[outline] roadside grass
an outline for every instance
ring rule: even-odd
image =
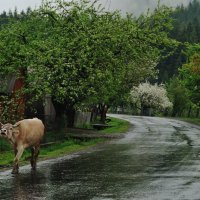
[[[97,144],[106,140],[104,139],[94,139],[86,141],[86,140],[84,141],[72,139],[66,139],[66,140],[61,142],[50,145],[46,147],[42,148],[41,149],[39,157],[40,158],[46,159],[50,158],[54,158],[60,156],[72,153],[83,150],[96,145]]]
[[[65,140],[57,142],[54,143],[46,146],[41,145],[40,153],[39,156],[39,160],[44,160],[52,158],[57,158],[55,157],[61,156],[72,153],[87,149],[88,148],[94,146],[99,143],[105,141],[105,139],[95,139],[87,141],[80,141],[72,139],[65,139]],[[12,165],[14,158],[14,152],[10,146],[10,150],[0,152],[0,168],[10,167]],[[30,149],[26,149],[20,159],[20,165],[23,165],[29,163],[30,161],[31,152]]]
[[[176,119],[187,122],[197,125],[200,125],[200,118],[176,118]]]
[[[13,149],[9,150],[11,151],[1,152],[0,159],[0,167],[6,167],[11,165],[14,159],[14,152],[11,150]]]
[[[108,117],[112,120],[107,124],[111,126],[112,127],[109,127],[103,130],[98,131],[99,133],[110,134],[115,134],[124,133],[128,131],[130,127],[129,122],[125,120],[120,119],[111,117]]]
[[[106,141],[107,139],[102,138],[98,139],[76,139],[68,138],[66,132],[68,131],[64,130],[60,130],[62,131],[54,131],[48,132],[46,133],[44,138],[43,143],[41,146],[39,157],[39,160],[44,160],[61,156],[87,149],[87,148],[92,147],[96,145]],[[8,141],[4,139],[0,138],[0,168],[6,168],[11,166],[13,162],[14,158],[14,152]],[[129,122],[119,119],[115,118],[111,118],[111,120],[108,124],[112,126],[101,131],[97,131],[97,133],[110,134],[124,133],[128,131],[129,127]],[[20,165],[23,165],[29,163],[29,160],[31,153],[30,149],[26,149],[23,154],[23,155],[20,160]]]

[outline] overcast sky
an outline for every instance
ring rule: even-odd
[[[122,11],[122,13],[130,12],[135,14],[136,15],[140,14],[140,13],[145,11],[149,8],[152,9],[153,7],[154,9],[157,4],[158,0],[99,0],[100,3],[101,1],[102,6],[111,11],[117,9]],[[0,0],[0,12],[4,11],[2,10],[8,11],[9,9],[14,10],[15,7],[17,7],[18,11],[25,10],[26,10],[27,7],[35,8],[39,6],[41,4],[42,0]],[[187,5],[190,0],[160,0],[161,3],[170,6],[174,6],[182,4]]]

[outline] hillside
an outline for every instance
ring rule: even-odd
[[[178,68],[182,66],[187,60],[187,59],[184,53],[186,43],[194,44],[195,43],[200,43],[200,0],[194,0],[190,2],[188,6],[184,7],[183,5],[181,6],[176,7],[171,16],[172,16],[173,20],[173,29],[170,33],[170,36],[180,42],[179,46],[173,54],[169,57],[168,58],[161,61],[158,66],[159,73],[158,80],[160,82],[168,82],[170,78],[177,75],[178,73]]]

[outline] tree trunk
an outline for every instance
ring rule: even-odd
[[[197,108],[196,114],[196,118],[198,118],[200,113],[200,108]]]
[[[96,105],[92,107],[91,116],[91,120],[89,121],[94,122],[97,120],[98,112],[98,107]]]
[[[189,107],[187,118],[188,117],[192,116],[191,115],[191,112],[192,106]]]
[[[104,104],[103,105],[101,104],[99,105],[100,117],[100,122],[103,124],[107,123],[106,122],[106,115],[108,110],[108,106]]]
[[[75,114],[75,110],[73,106],[68,106],[70,107],[67,107],[66,111],[67,123],[67,127],[68,127],[72,128],[74,125]]]
[[[65,127],[66,125],[65,118],[65,114],[66,108],[65,104],[63,104],[53,101],[53,103],[55,110],[56,114],[55,121],[55,126],[53,126],[57,129],[60,129]]]
[[[172,117],[176,117],[177,113],[177,111],[175,107],[175,104],[173,107],[172,113]]]
[[[141,115],[144,116],[150,116],[150,108],[144,105],[141,105]]]

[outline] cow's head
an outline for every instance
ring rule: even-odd
[[[18,135],[19,132],[18,127],[20,124],[21,123],[15,123],[17,124],[13,125],[9,123],[5,124],[1,124],[0,135],[1,136],[10,140],[13,136],[14,136],[14,137]]]
[[[0,134],[2,137],[10,139],[12,136],[13,129],[13,125],[9,123],[5,124],[1,124],[1,127]]]
[[[10,139],[12,137],[13,131],[13,125],[9,123],[5,124],[2,124],[0,132],[0,136],[1,136],[5,138]]]

